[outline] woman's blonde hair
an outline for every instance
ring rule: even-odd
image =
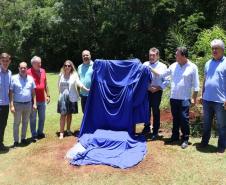
[[[66,60],[61,68],[60,73],[62,74],[66,73],[64,71],[64,66],[67,62],[70,66],[71,64],[71,69],[70,74],[77,73],[77,72],[73,63],[71,60]]]

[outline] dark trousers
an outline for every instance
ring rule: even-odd
[[[184,100],[170,99],[171,111],[173,118],[173,124],[172,135],[172,139],[179,139],[179,128],[181,128],[182,136],[182,140],[187,140],[188,142],[190,132],[189,123],[189,114],[190,100]]]
[[[153,134],[156,135],[158,134],[158,132],[160,125],[160,107],[159,109],[160,105],[162,96],[162,91],[158,91],[154,93],[149,92],[149,110],[150,120],[151,118],[151,114],[153,118]],[[150,126],[150,121],[149,123],[145,123],[145,126]]]
[[[9,107],[7,104],[6,106],[4,105],[2,106],[0,106],[0,144],[2,144],[4,139],[4,134],[7,123],[8,116],[9,112]]]
[[[85,109],[85,107],[88,96],[84,96],[80,95],[81,99],[82,112],[84,113]]]

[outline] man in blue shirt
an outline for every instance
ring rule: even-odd
[[[27,126],[32,108],[32,104],[35,111],[37,108],[36,104],[35,87],[35,83],[32,77],[28,75],[27,74],[27,65],[24,61],[19,64],[19,74],[13,76],[11,81],[9,95],[10,93],[10,109],[14,116],[13,134],[14,138],[14,146],[17,146],[19,143],[19,128],[21,120],[22,120],[22,124],[21,143],[23,144],[27,144],[26,136]]]
[[[91,60],[91,56],[90,51],[86,50],[85,49],[82,53],[82,58],[83,62],[82,64],[78,66],[78,72],[80,80],[84,86],[88,89],[90,89],[91,84],[91,80],[93,72],[93,61]],[[85,107],[87,99],[89,92],[86,91],[82,89],[80,91],[81,103],[83,114],[85,110]]]
[[[223,41],[219,39],[215,39],[211,42],[212,54],[213,58],[206,63],[205,68],[204,74],[205,74],[203,86],[202,98],[204,118],[203,131],[202,139],[200,147],[204,147],[208,146],[209,141],[211,134],[211,124],[213,120],[214,114],[216,115],[218,132],[219,133],[218,146],[218,153],[225,153],[226,143],[226,58],[224,55],[224,50],[225,46]]]
[[[8,149],[4,146],[3,142],[4,138],[4,133],[7,123],[8,116],[9,110],[9,89],[11,78],[11,71],[7,69],[11,61],[11,57],[10,55],[6,53],[2,53],[0,56],[0,151],[5,151]]]

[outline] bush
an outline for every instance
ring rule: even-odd
[[[215,26],[210,29],[207,29],[201,32],[198,36],[198,38],[192,49],[194,54],[192,57],[193,60],[197,65],[199,69],[199,73],[202,78],[203,76],[204,68],[205,64],[211,57],[211,51],[210,42],[214,39],[222,39],[226,44],[226,32],[221,28],[217,26]]]

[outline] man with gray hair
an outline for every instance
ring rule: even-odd
[[[216,115],[218,132],[219,133],[218,146],[217,151],[224,154],[226,146],[226,58],[224,55],[224,50],[225,46],[223,41],[219,39],[215,39],[211,42],[212,54],[213,58],[208,61],[205,65],[204,72],[204,78],[202,95],[203,111],[204,116],[203,131],[202,140],[200,146],[201,148],[208,146],[209,141],[211,134],[211,124],[213,120],[214,114]]]
[[[48,87],[47,82],[46,73],[44,69],[42,68],[41,67],[41,59],[39,56],[35,56],[31,59],[31,63],[32,67],[31,68],[27,70],[27,74],[31,76],[34,80],[36,86],[35,90],[36,96],[37,106],[37,110],[32,110],[30,117],[30,127],[32,138],[34,142],[38,139],[41,139],[45,137],[45,135],[43,131],[44,129],[45,116],[46,108],[46,102],[49,103],[50,101],[50,96]],[[36,124],[37,112],[38,114],[38,127],[36,131]]]

